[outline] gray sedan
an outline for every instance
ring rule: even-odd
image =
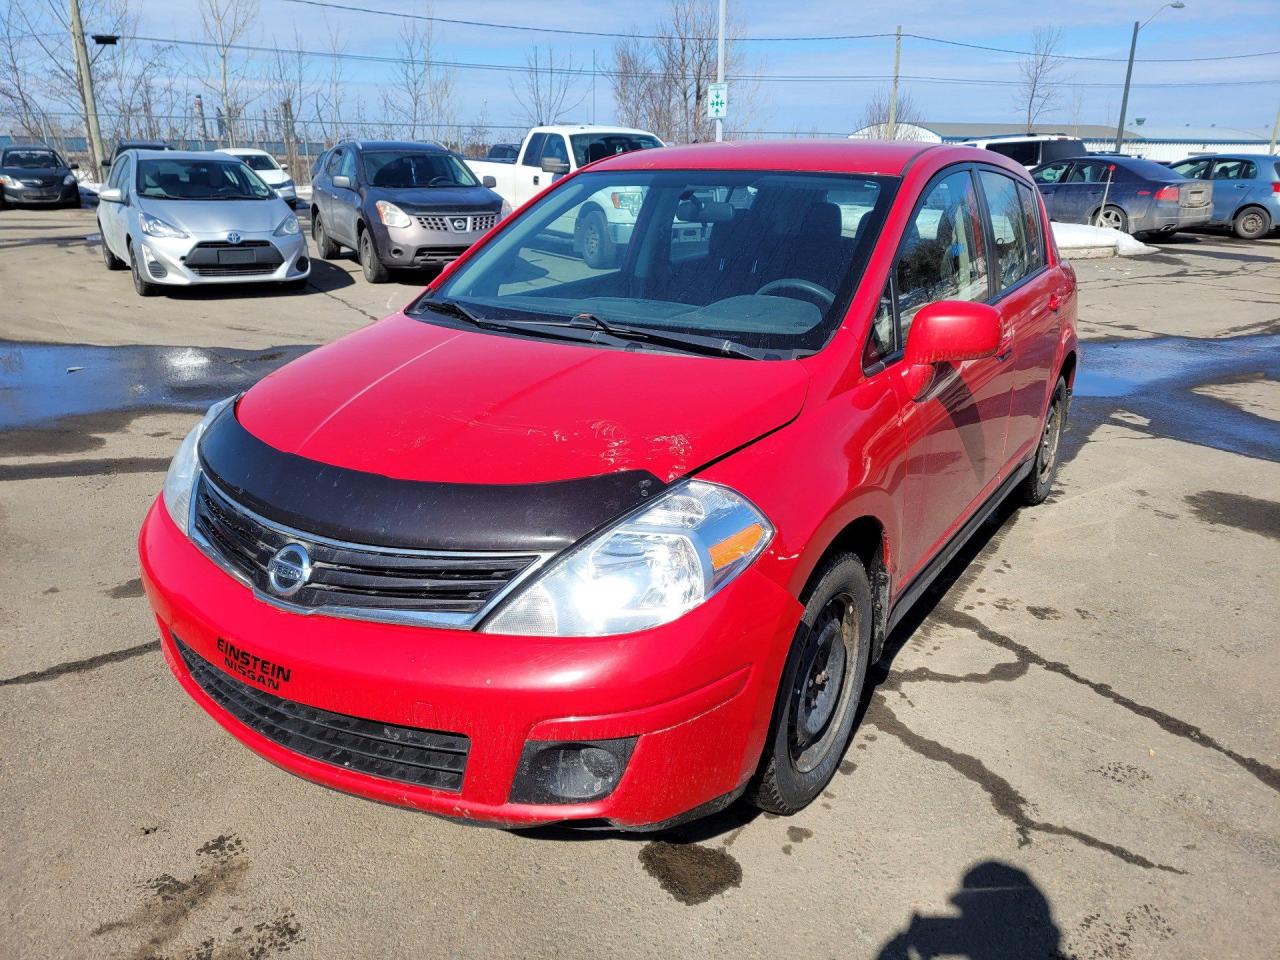
[[[113,162],[107,186],[100,192],[98,214],[104,262],[109,269],[131,268],[136,291],[143,296],[154,295],[162,285],[177,286],[273,281],[301,285],[309,275],[310,265],[306,241],[293,212],[248,166],[236,159],[215,153],[129,150]]]
[[[1134,234],[1171,234],[1180,229],[1208,224],[1213,212],[1213,184],[1204,180],[1190,180],[1173,170],[1148,160],[1118,155],[1092,155],[1044,164],[1030,171],[1038,185],[1051,220],[1067,223],[1090,223]]]

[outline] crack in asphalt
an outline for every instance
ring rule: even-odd
[[[365,317],[371,321],[378,321],[382,318],[355,305],[343,299],[330,291],[317,286],[308,279],[307,287],[345,307]]]
[[[160,650],[160,640],[155,640],[131,647],[72,661],[66,661],[47,668],[0,680],[0,686],[33,684],[59,678],[66,675],[91,671],[103,666],[123,661]]]
[[[1030,844],[1032,832],[1070,838],[1086,846],[1109,854],[1130,865],[1182,875],[1186,874],[1185,870],[1155,862],[1122,846],[1098,838],[1077,829],[1034,819],[1027,811],[1029,801],[1008,781],[990,769],[977,757],[953,749],[913,731],[898,718],[881,693],[876,693],[866,719],[873,726],[903,743],[907,748],[927,759],[944,764],[982,789],[998,814],[1014,824],[1019,835],[1019,846]]]

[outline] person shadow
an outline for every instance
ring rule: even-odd
[[[963,957],[972,960],[1059,960],[1063,957],[1060,931],[1054,921],[1048,899],[1026,872],[1003,862],[988,860],[972,866],[964,875],[960,888],[949,898],[959,914],[933,915],[913,914],[908,925],[885,944],[877,955],[877,960],[926,960],[937,957]]]

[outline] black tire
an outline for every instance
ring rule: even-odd
[[[1042,503],[1048,496],[1055,481],[1060,459],[1059,452],[1069,410],[1069,396],[1065,378],[1059,377],[1052,396],[1033,463],[1031,472],[1020,485],[1018,496],[1023,504],[1033,506]]]
[[[366,229],[360,232],[358,240],[358,254],[364,277],[370,284],[380,284],[389,281],[389,272],[387,268],[378,257],[375,245],[370,231]]]
[[[330,260],[336,258],[340,252],[340,246],[330,238],[324,229],[319,213],[315,212],[312,217],[312,225],[311,230],[313,240],[316,246],[317,254],[321,259]]]
[[[609,236],[607,221],[599,211],[591,211],[584,220],[581,238],[581,248],[584,262],[593,269],[609,269],[616,265],[617,257],[617,247]]]
[[[1107,226],[1128,233],[1129,227],[1127,215],[1122,208],[1113,204],[1108,204],[1093,213],[1090,219],[1091,223],[1098,226]]]
[[[104,264],[107,270],[112,271],[118,271],[126,268],[127,264],[113,253],[108,246],[100,221],[98,225]]]
[[[1246,207],[1237,212],[1233,220],[1233,231],[1238,238],[1249,240],[1255,240],[1264,237],[1271,230],[1271,220],[1269,214],[1260,207]]]
[[[867,672],[872,636],[872,592],[866,569],[854,554],[838,554],[827,559],[815,574],[805,596],[805,608],[783,670],[769,732],[757,774],[749,784],[746,796],[754,805],[768,812],[784,815],[796,813],[815,799],[833,778],[849,742]]]
[[[141,271],[141,263],[143,259],[130,246],[130,257],[133,282],[136,293],[142,297],[151,297],[156,295],[159,291],[157,286],[143,278]]]

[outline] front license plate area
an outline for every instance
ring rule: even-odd
[[[255,262],[255,254],[253,250],[220,250],[218,253],[218,260],[220,264],[250,264]]]

